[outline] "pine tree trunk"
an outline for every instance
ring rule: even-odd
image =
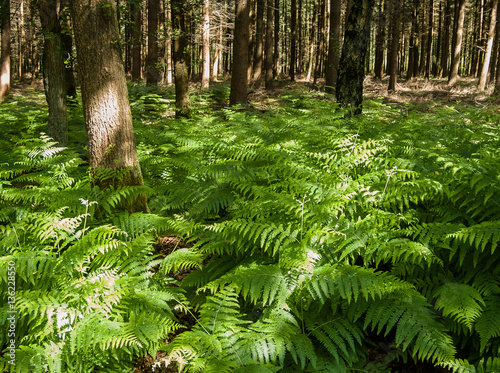
[[[132,40],[132,68],[131,66],[132,80],[135,81],[142,79],[142,19],[141,4],[141,0],[137,0],[130,3],[131,9],[131,13],[133,17]]]
[[[460,62],[462,43],[463,29],[465,17],[465,8],[466,0],[457,0],[455,5],[458,5],[458,16],[455,22],[456,36],[456,41],[453,49],[453,53],[452,60],[448,82],[448,86],[454,86],[458,80],[458,74]]]
[[[427,35],[427,46],[425,70],[425,74],[424,76],[426,80],[429,80],[430,76],[431,69],[432,53],[433,28],[433,9],[434,5],[433,0],[430,0],[429,9],[429,13]]]
[[[324,50],[325,28],[325,19],[326,21],[325,12],[326,3],[325,0],[319,0],[319,6],[320,8],[318,20],[318,46],[316,54],[315,66],[314,73],[314,84],[316,84],[318,79],[321,77],[323,65],[322,63],[324,60],[323,55],[324,57]]]
[[[267,15],[266,22],[266,27],[265,50],[265,86],[266,90],[271,90],[273,87],[273,24],[273,4],[272,0],[267,0],[266,9],[267,10],[266,15]]]
[[[160,0],[148,0],[147,4],[148,8],[148,13],[147,17],[148,25],[147,24],[148,31],[148,35],[147,48],[148,46],[146,65],[146,83],[149,85],[157,85],[160,79],[160,75],[161,71],[158,65],[158,28],[160,8]]]
[[[481,72],[478,87],[478,91],[484,91],[485,89],[488,73],[492,51],[495,34],[495,30],[497,14],[497,10],[499,1],[497,0],[493,0],[492,8],[491,12],[490,21],[487,44],[484,61]]]
[[[336,88],[336,94],[337,100],[342,108],[348,109],[347,115],[359,114],[362,112],[363,90],[363,83],[365,75],[365,66],[366,56],[369,44],[371,14],[374,2],[374,0],[353,0],[347,24],[339,67],[339,76]]]
[[[439,75],[443,78],[449,76],[449,50],[451,19],[451,0],[446,0],[446,3],[444,13],[443,37],[441,53],[441,66]]]
[[[388,91],[395,91],[396,89],[397,78],[398,64],[399,42],[400,28],[400,0],[391,0],[391,19],[390,24],[391,42],[391,46],[389,60],[389,72],[390,78],[389,80]]]
[[[491,71],[489,75],[490,77],[490,82],[495,82],[497,63],[498,58],[499,60],[500,38],[500,18],[499,14],[500,10],[500,1],[497,7],[496,33],[494,41],[494,46],[491,63],[491,67],[490,69]]]
[[[385,25],[386,21],[385,12],[385,7],[386,1],[380,0],[378,8],[378,18],[376,35],[375,56],[375,61],[374,74],[376,79],[382,79],[384,71],[384,57],[386,37],[385,32]]]
[[[112,185],[116,187],[127,185],[144,185],[136,151],[133,127],[126,82],[120,47],[118,42],[119,35],[115,4],[114,0],[91,0],[85,1],[71,0],[76,49],[77,49],[79,78],[81,85],[84,119],[86,125],[90,166],[95,177],[95,184],[103,188]],[[125,207],[131,212],[141,211],[148,212],[146,196],[143,195]],[[101,171],[110,170],[126,170],[121,177],[105,180],[98,178]]]
[[[234,30],[233,53],[233,64],[231,80],[230,103],[232,105],[239,103],[247,103],[247,94],[248,76],[247,72],[248,68],[248,56],[249,50],[248,46],[249,42],[249,0],[237,0],[237,5],[235,10],[236,14]]]
[[[257,6],[256,30],[255,43],[254,56],[253,75],[253,79],[258,87],[260,80],[262,75],[263,57],[263,47],[264,25],[264,14],[265,0],[257,0],[256,4]]]
[[[45,94],[49,109],[48,128],[47,134],[61,145],[67,145],[68,139],[67,102],[66,73],[64,61],[60,22],[57,12],[57,1],[51,0],[39,0],[37,2],[44,39],[43,64]]]
[[[0,7],[1,36],[0,45],[0,102],[4,100],[10,93],[11,79],[10,55],[11,51],[10,42],[11,25],[10,18],[10,0],[2,0]]]
[[[297,0],[291,0],[291,8],[290,31],[290,55],[289,76],[291,81],[295,81],[296,63],[296,54],[297,32],[296,28],[297,8]]]
[[[176,117],[190,117],[189,89],[188,72],[187,57],[188,53],[186,52],[187,46],[187,33],[185,15],[189,12],[187,11],[184,0],[171,0],[171,10],[172,26],[174,37],[172,45],[173,50],[172,53],[174,69],[175,82],[176,110]]]
[[[210,80],[210,21],[209,0],[204,0],[203,5],[203,28],[202,51],[203,64],[202,69],[202,89],[208,89]]]
[[[165,44],[166,52],[166,77],[167,85],[171,85],[173,82],[173,58],[172,54],[173,52],[173,48],[172,37],[168,37],[166,40],[166,46]],[[172,23],[171,10],[171,6],[166,6],[166,31],[167,35],[172,35]]]
[[[325,91],[333,95],[335,92],[335,87],[337,83],[338,75],[338,67],[340,55],[340,33],[341,11],[341,0],[330,0],[330,26],[329,39],[328,54],[325,73]]]
[[[279,47],[280,39],[280,11],[279,13],[280,0],[274,0],[274,43],[273,76],[275,78],[277,78],[279,74],[279,57],[280,51]]]

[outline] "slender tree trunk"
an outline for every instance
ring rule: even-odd
[[[289,72],[290,80],[293,81],[295,80],[296,64],[296,53],[297,33],[297,29],[296,31],[297,25],[296,21],[297,15],[297,0],[291,0],[291,8],[290,31],[290,59]]]
[[[248,83],[247,76],[248,65],[249,23],[249,0],[237,0],[237,4],[235,10],[236,14],[234,31],[233,52],[233,66],[231,80],[230,103],[232,105],[239,103],[247,103],[247,87]]]
[[[313,71],[315,58],[314,59],[315,54],[316,44],[315,40],[316,36],[316,26],[317,22],[316,22],[318,10],[317,1],[319,0],[313,0],[313,5],[312,24],[310,38],[309,62],[308,70],[306,79],[308,82],[311,80],[312,72]]]
[[[256,31],[255,41],[254,58],[253,75],[253,79],[258,87],[260,83],[262,72],[263,60],[264,20],[264,14],[265,0],[257,0],[256,4],[257,6]]]
[[[203,28],[202,51],[203,62],[202,77],[202,89],[208,89],[210,80],[210,17],[209,0],[204,0],[203,5]]]
[[[330,24],[329,41],[328,54],[325,73],[325,88],[326,92],[333,94],[335,93],[335,87],[337,83],[338,75],[338,67],[340,55],[340,33],[341,11],[341,0],[330,0]]]
[[[429,81],[431,69],[432,55],[432,51],[433,29],[433,9],[434,5],[433,0],[430,0],[429,9],[429,13],[427,35],[427,45],[426,60],[425,79]]]
[[[171,7],[172,27],[174,36],[175,36],[172,44],[173,50],[172,52],[175,78],[176,114],[176,118],[183,117],[190,117],[189,88],[187,58],[187,32],[185,16],[188,11],[183,0],[171,0]]]
[[[132,42],[132,80],[136,81],[142,79],[142,23],[141,0],[137,0],[130,3],[131,9],[131,13],[133,17]]]
[[[325,0],[319,0],[319,6],[320,8],[318,22],[318,46],[315,60],[314,79],[314,84],[321,77],[322,69],[322,65],[324,53],[325,26],[325,7],[326,3]]]
[[[359,114],[362,112],[363,91],[363,83],[365,75],[365,66],[366,56],[369,44],[371,14],[374,2],[373,0],[353,0],[351,9],[349,13],[340,63],[338,82],[336,88],[336,94],[337,100],[342,108],[348,108],[348,115]]]
[[[172,37],[168,37],[166,40],[166,80],[168,85],[171,85],[173,82],[173,55],[172,57],[173,48]],[[167,35],[173,35],[172,24],[172,19],[171,6],[166,6],[166,31]]]
[[[495,30],[497,14],[497,11],[499,0],[493,0],[492,8],[491,12],[490,21],[487,44],[484,61],[483,64],[479,80],[478,89],[480,91],[484,91],[485,89],[488,73],[492,51],[495,34]]]
[[[279,47],[280,39],[280,14],[279,10],[280,4],[280,0],[274,0],[274,51],[273,70],[273,74],[274,78],[277,78],[279,74],[279,57],[280,51]]]
[[[271,90],[273,87],[273,4],[272,0],[267,0],[266,8],[267,12],[266,23],[265,53],[265,86],[266,90]]]
[[[436,57],[432,62],[431,74],[436,77],[439,75],[438,67],[439,65],[439,61],[441,57],[440,52],[441,54],[441,49],[442,37],[441,33],[442,27],[442,20],[443,16],[442,3],[443,2],[439,1],[438,22],[437,33],[437,37],[436,48],[434,53]]]
[[[378,8],[378,18],[376,35],[375,54],[375,61],[374,74],[376,79],[382,79],[384,71],[384,57],[386,37],[385,32],[385,25],[386,21],[385,12],[385,7],[386,1],[380,0]]]
[[[497,7],[496,28],[496,34],[494,42],[494,47],[491,62],[491,67],[490,69],[491,71],[489,75],[490,77],[490,82],[495,82],[497,63],[498,58],[499,60],[500,38],[500,18],[499,14],[500,10],[500,1]]]
[[[441,67],[439,75],[443,78],[449,76],[449,49],[451,18],[451,0],[445,0],[446,2],[444,13],[443,37],[441,53]]]
[[[48,135],[62,145],[66,145],[68,141],[67,102],[67,92],[66,85],[64,59],[61,36],[61,30],[59,18],[57,12],[58,4],[58,0],[39,0],[37,2],[44,38],[43,64],[45,95],[49,107],[48,130]]]
[[[496,73],[494,90],[493,95],[494,96],[498,97],[500,94],[500,58],[497,58]],[[500,41],[499,39],[497,42],[498,44]]]
[[[465,17],[465,8],[466,0],[457,0],[455,5],[458,5],[458,16],[455,23],[456,25],[456,42],[453,51],[452,62],[449,75],[448,82],[448,86],[454,86],[458,80],[458,74],[460,62],[462,43],[463,29]]]
[[[408,67],[406,77],[407,81],[413,78],[415,69],[414,67],[415,61],[415,55],[417,48],[415,44],[415,40],[417,39],[416,30],[416,25],[417,21],[416,18],[417,10],[416,0],[413,2],[412,19],[409,42],[409,56]]]
[[[10,55],[11,51],[10,42],[11,25],[10,18],[10,0],[2,0],[0,7],[1,36],[0,47],[0,102],[4,100],[10,93],[11,80]]]
[[[297,27],[297,65],[297,69],[296,74],[302,74],[304,70],[304,44],[303,29],[302,25],[303,21],[303,0],[299,0],[298,4]]]
[[[146,65],[146,83],[149,85],[155,85],[159,83],[161,70],[158,64],[159,59],[158,52],[158,31],[159,15],[161,7],[160,6],[160,0],[148,0],[147,4],[148,8],[148,13],[147,17],[148,25],[147,24],[148,31],[148,35],[147,48],[148,46]]]
[[[113,0],[71,0],[76,48],[78,55],[78,64],[82,95],[83,110],[87,133],[90,166],[95,177],[93,182],[102,188],[112,185],[116,187],[127,185],[144,185],[137,155],[123,62],[119,42],[119,35],[115,4]],[[125,207],[131,212],[148,212],[146,196],[142,195]],[[119,176],[111,179],[99,178],[100,174],[106,170],[127,170]]]
[[[389,59],[390,59],[389,67],[390,71],[389,72],[390,78],[389,80],[388,91],[396,91],[397,76],[398,66],[399,42],[400,28],[400,23],[399,19],[401,15],[400,12],[400,0],[391,0],[391,20],[390,24],[391,40],[391,46]]]
[[[246,0],[249,5],[249,21],[248,44],[248,50],[247,57],[248,55],[247,72],[247,82],[252,80],[252,76],[254,60],[255,38],[255,32],[256,16],[255,12],[254,5],[255,0]]]
[[[416,77],[419,76],[420,50],[420,23],[421,13],[420,9],[421,7],[420,0],[414,0],[414,16],[415,32],[414,36],[413,57],[413,72],[412,76]]]

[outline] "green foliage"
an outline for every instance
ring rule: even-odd
[[[77,145],[62,150],[36,132],[0,150],[1,285],[5,302],[8,261],[15,260],[17,281],[16,309],[19,314],[17,345],[25,371],[127,371],[134,357],[166,350],[162,364],[176,364],[185,372],[305,372],[390,371],[400,363],[427,364],[457,372],[494,372],[500,368],[500,254],[497,248],[500,236],[499,144],[498,115],[491,110],[436,105],[430,115],[376,101],[365,103],[364,115],[346,120],[329,100],[296,93],[282,94],[280,107],[266,112],[223,108],[218,112],[209,107],[211,99],[223,104],[227,91],[223,86],[197,98],[200,108],[191,119],[171,119],[172,93],[138,85],[130,88],[140,160],[147,187],[96,191]],[[119,209],[128,199],[147,191],[152,214],[130,214]],[[155,257],[153,245],[159,236],[183,236],[185,242]],[[163,341],[180,326],[175,317],[181,310],[195,320],[166,345]],[[7,309],[4,305],[0,319],[5,324]]]

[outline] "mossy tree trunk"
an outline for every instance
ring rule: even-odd
[[[114,0],[71,0],[79,77],[81,85],[83,108],[88,143],[89,161],[94,176],[98,176],[100,172],[111,170],[122,170],[123,177],[105,181],[95,177],[95,183],[102,188],[112,185],[113,187],[143,185],[143,180],[136,150],[130,107],[125,76],[120,47],[120,40]],[[146,196],[144,194],[128,205],[129,212],[148,211]]]
[[[44,85],[46,98],[49,107],[48,128],[48,134],[61,145],[66,145],[68,141],[67,100],[66,70],[64,62],[63,47],[61,28],[57,10],[58,4],[58,0],[38,0],[37,4],[44,37],[43,66]]]
[[[339,75],[336,87],[336,94],[337,100],[342,108],[348,109],[348,115],[359,114],[362,112],[363,89],[363,83],[365,75],[365,66],[366,56],[369,44],[371,16],[374,0],[353,0],[352,5],[347,22],[341,57],[339,65]]]

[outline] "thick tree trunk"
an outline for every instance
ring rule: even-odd
[[[208,89],[210,81],[210,21],[209,0],[204,0],[203,5],[203,27],[202,50],[202,56],[203,60],[202,71],[202,89]]]
[[[390,79],[389,80],[388,91],[395,91],[396,89],[397,78],[398,64],[399,42],[400,32],[400,0],[391,0],[391,20],[390,24],[391,42],[390,54],[389,71]]]
[[[45,94],[49,109],[48,126],[48,135],[50,136],[61,145],[66,145],[68,141],[67,100],[66,74],[61,36],[61,30],[59,18],[57,12],[58,4],[58,0],[39,0],[37,2],[44,39],[43,64]]]
[[[353,0],[347,23],[341,57],[340,61],[339,76],[336,88],[336,94],[337,100],[342,108],[348,109],[347,115],[359,114],[362,112],[363,90],[363,83],[365,75],[365,66],[366,56],[369,44],[371,14],[374,3],[374,0]]]
[[[190,117],[189,89],[187,55],[186,51],[187,45],[187,37],[185,17],[187,11],[184,0],[171,0],[171,10],[172,26],[174,37],[172,45],[173,51],[172,51],[174,70],[175,81],[176,111],[176,117]]]
[[[148,0],[148,13],[147,17],[148,23],[147,27],[148,29],[148,43],[147,41],[148,51],[146,65],[146,83],[149,85],[155,85],[159,83],[161,70],[158,64],[158,28],[160,8],[160,0]]]
[[[456,41],[453,49],[453,53],[452,60],[448,82],[448,86],[454,86],[458,80],[458,74],[460,62],[462,43],[463,29],[465,17],[465,10],[466,0],[457,0],[455,5],[458,5],[458,16],[455,22],[456,37]]]
[[[271,90],[273,87],[273,4],[272,0],[267,0],[267,10],[266,27],[265,50],[265,86],[266,90]]]
[[[338,75],[338,67],[340,55],[340,33],[341,11],[341,0],[330,0],[330,24],[329,41],[328,54],[325,73],[325,88],[326,92],[333,94],[335,93],[335,87],[337,83]]]
[[[10,55],[11,51],[10,42],[11,25],[10,18],[10,0],[2,0],[0,7],[1,36],[0,47],[0,102],[4,100],[10,93],[11,80],[10,61]]]
[[[297,4],[297,0],[291,0],[291,8],[290,31],[290,55],[289,76],[291,81],[295,81],[296,63],[296,54],[297,32]]]
[[[249,23],[249,0],[238,0],[235,10],[236,14],[234,30],[233,53],[233,64],[231,80],[230,103],[232,105],[239,103],[247,103],[247,87],[248,83],[247,76],[248,65]]]
[[[131,70],[132,76],[132,80],[136,81],[142,79],[142,19],[141,4],[141,0],[137,0],[130,3],[131,9],[131,13],[133,18],[132,39],[132,65]]]
[[[495,30],[497,14],[497,11],[499,0],[493,0],[492,8],[491,12],[489,30],[486,50],[483,64],[479,80],[478,89],[480,91],[484,91],[485,89],[488,73],[493,46],[494,39],[495,35]]]
[[[86,126],[90,166],[95,177],[95,183],[101,187],[105,187],[111,184],[115,187],[126,185],[143,185],[143,180],[138,160],[136,149],[125,75],[119,42],[119,35],[115,4],[114,0],[91,0],[85,1],[71,0],[76,48],[78,55],[78,69],[81,86],[84,118]],[[143,195],[125,207],[130,211],[148,212],[146,196]],[[121,177],[116,177],[111,180],[100,179],[99,174],[106,170],[123,170]]]

